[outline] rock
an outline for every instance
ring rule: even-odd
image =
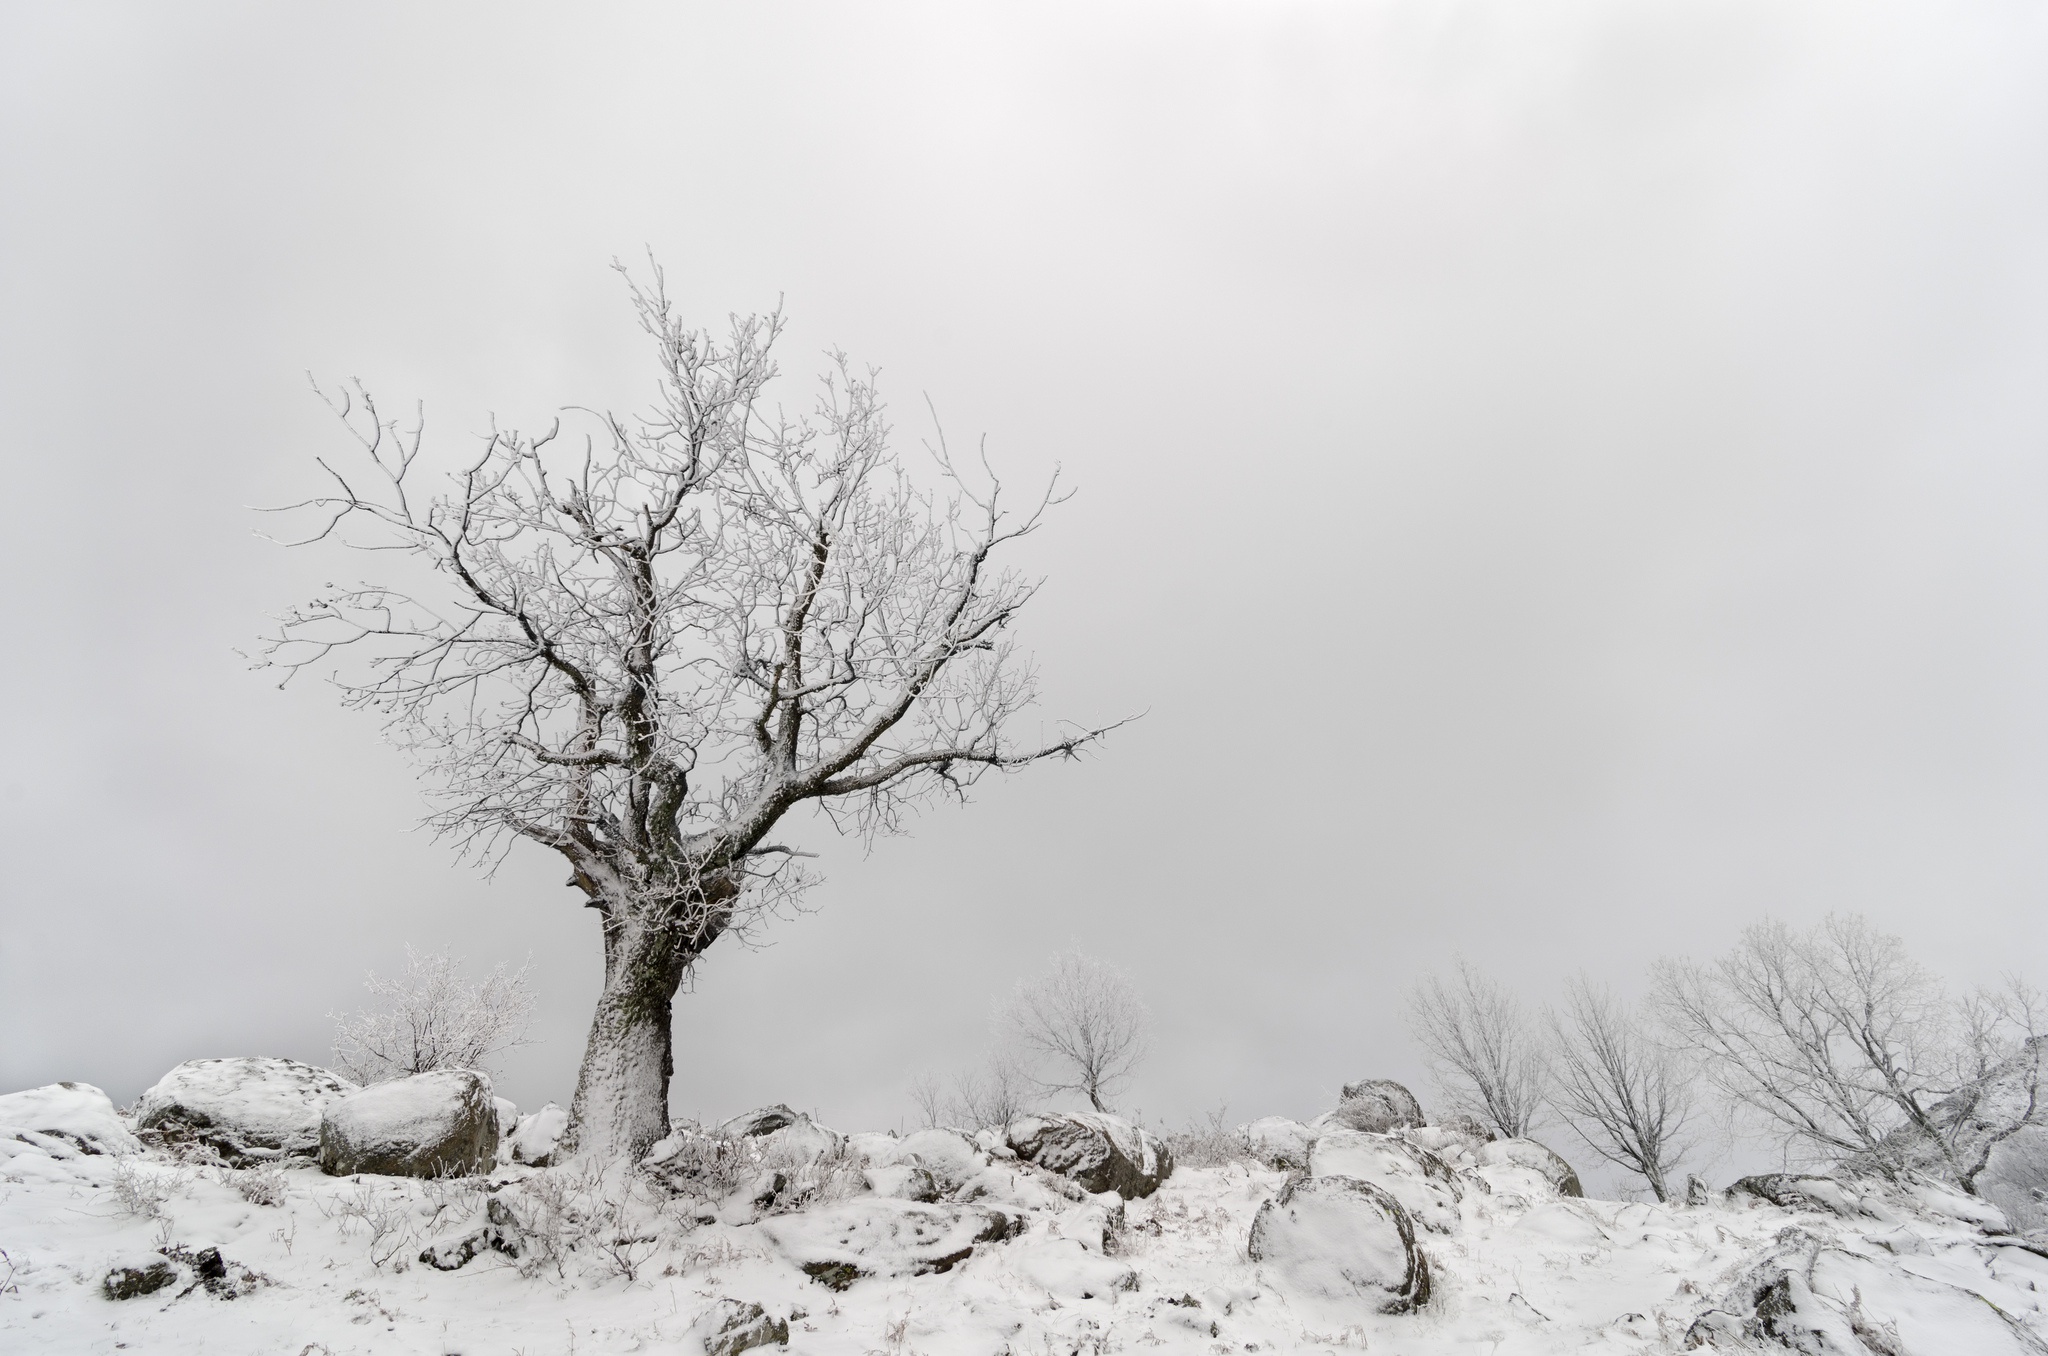
[[[1386,1191],[1402,1205],[1413,1222],[1433,1232],[1452,1233],[1459,1221],[1458,1205],[1463,1196],[1455,1174],[1441,1158],[1421,1147],[1396,1136],[1358,1132],[1338,1132],[1318,1137],[1311,1151],[1308,1172],[1313,1177],[1343,1177],[1370,1182]]]
[[[101,1089],[89,1084],[66,1081],[0,1097],[0,1139],[20,1139],[50,1150],[55,1145],[26,1138],[31,1135],[69,1147],[57,1149],[60,1155],[70,1152],[87,1155],[129,1155],[141,1152],[142,1145],[120,1119],[110,1099]]]
[[[912,1165],[879,1166],[870,1165],[863,1173],[866,1189],[875,1195],[920,1202],[932,1202],[938,1200],[941,1193],[937,1181],[928,1169]]]
[[[1493,1130],[1476,1116],[1460,1113],[1445,1117],[1424,1128],[1441,1131],[1483,1144],[1491,1142],[1497,1138]]]
[[[808,1118],[781,1103],[734,1117],[712,1128],[708,1133],[723,1138],[742,1138],[766,1135]]]
[[[988,1166],[988,1156],[972,1138],[962,1132],[941,1127],[917,1131],[900,1139],[884,1136],[860,1136],[848,1145],[873,1168],[919,1168],[929,1173],[940,1193],[949,1196],[970,1186]]]
[[[1421,1126],[1427,1122],[1419,1102],[1405,1086],[1391,1080],[1371,1079],[1344,1086],[1338,1108],[1328,1115],[1341,1127],[1371,1133],[1384,1133],[1391,1130]]]
[[[872,1197],[768,1219],[758,1226],[786,1257],[815,1281],[840,1291],[865,1277],[896,1277],[946,1272],[967,1259],[977,1245],[1004,1240],[1018,1231],[1018,1222],[1002,1212],[982,1208],[924,1204]]]
[[[1688,1173],[1685,1190],[1685,1203],[1690,1207],[1700,1207],[1711,1203],[1713,1193],[1707,1183],[1697,1175]]]
[[[1315,1132],[1301,1122],[1282,1117],[1264,1117],[1241,1126],[1238,1131],[1251,1153],[1272,1167],[1298,1170],[1307,1168],[1310,1148],[1316,1137]]]
[[[1494,1137],[1480,1126],[1476,1131],[1471,1127],[1478,1125],[1467,1117],[1451,1123],[1401,1129],[1392,1133],[1400,1139],[1423,1148],[1456,1168],[1468,1168],[1478,1165],[1480,1152]]]
[[[511,1161],[536,1167],[550,1166],[557,1147],[568,1126],[568,1113],[554,1102],[549,1102],[538,1111],[520,1118],[510,1137],[509,1150]]]
[[[1071,1179],[1089,1192],[1114,1191],[1126,1199],[1150,1196],[1170,1175],[1173,1167],[1170,1152],[1164,1144],[1130,1123],[1106,1114],[1042,1114],[1015,1121],[1006,1130],[1006,1144],[1020,1159]]]
[[[1770,1173],[1744,1177],[1731,1185],[1727,1192],[1733,1199],[1750,1198],[1787,1209],[1802,1209],[1852,1218],[1864,1213],[1859,1197],[1834,1178],[1809,1174]]]
[[[1427,1260],[1415,1246],[1413,1224],[1396,1198],[1372,1183],[1341,1176],[1292,1178],[1276,1198],[1263,1204],[1254,1219],[1246,1253],[1295,1295],[1340,1305],[1363,1301],[1380,1313],[1404,1313],[1420,1307],[1428,1301],[1430,1282]]]
[[[489,1171],[497,1151],[497,1115],[489,1079],[475,1070],[437,1070],[370,1086],[328,1105],[320,1125],[320,1166],[325,1173],[340,1176],[358,1173],[421,1177],[470,1176]]]
[[[699,1316],[687,1332],[700,1345],[704,1356],[733,1356],[756,1347],[772,1344],[787,1345],[789,1333],[787,1321],[768,1315],[760,1304],[720,1298]]]
[[[1016,1275],[1057,1297],[1073,1299],[1111,1298],[1117,1293],[1137,1289],[1137,1274],[1127,1265],[1087,1249],[1081,1242],[1065,1238],[1051,1238],[1012,1245],[1006,1252],[1006,1263]]]
[[[1523,1170],[1540,1178],[1554,1194],[1565,1197],[1583,1197],[1583,1191],[1579,1178],[1568,1162],[1547,1147],[1533,1140],[1517,1138],[1494,1141],[1483,1146],[1477,1155],[1481,1167],[1503,1167]]]
[[[219,1058],[181,1063],[144,1094],[138,1106],[137,1128],[168,1144],[195,1143],[211,1148],[232,1166],[244,1167],[290,1155],[313,1157],[319,1152],[321,1115],[329,1105],[358,1090],[356,1086],[321,1068],[281,1058]]]
[[[105,1274],[102,1284],[103,1294],[110,1300],[124,1300],[153,1293],[168,1286],[178,1279],[179,1269],[175,1264],[160,1255],[146,1255],[117,1264]]]

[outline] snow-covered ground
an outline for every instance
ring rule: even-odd
[[[843,1139],[821,1188],[799,1209],[672,1196],[653,1182],[578,1168],[501,1167],[492,1179],[333,1178],[308,1164],[240,1170],[181,1162],[162,1151],[85,1153],[72,1141],[0,1137],[0,1351],[11,1353],[518,1353],[699,1352],[722,1318],[788,1323],[787,1351],[824,1354],[1325,1351],[1534,1353],[1678,1351],[1689,1342],[1879,1356],[2048,1352],[2048,1260],[1979,1202],[1937,1190],[1860,1189],[1810,1209],[1788,1209],[1743,1196],[1672,1206],[1562,1198],[1529,1169],[1465,1157],[1453,1180],[1392,1185],[1440,1193],[1415,1237],[1430,1266],[1429,1297],[1418,1311],[1391,1315],[1309,1294],[1246,1250],[1255,1217],[1289,1176],[1249,1161],[1176,1169],[1151,1197],[1092,1196],[987,1144],[892,1155],[886,1136]],[[452,1271],[423,1263],[422,1250],[481,1238],[516,1215],[530,1233],[519,1257],[487,1246]],[[156,1291],[116,1301],[104,1289],[110,1270],[168,1265],[176,1278]],[[1324,1145],[1319,1155],[1371,1171],[1355,1140],[1347,1157]],[[859,1263],[833,1278],[832,1257]]]

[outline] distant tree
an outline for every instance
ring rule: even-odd
[[[1968,1186],[1992,1145],[2032,1117],[2039,1098],[2038,1054],[2031,992],[2015,980],[2006,991],[1955,1002],[1896,936],[1880,932],[1859,916],[1833,916],[1804,934],[1774,920],[1749,927],[1731,951],[1708,964],[1667,959],[1657,970],[1656,1000],[1666,1023],[1722,1092],[1779,1137],[1789,1154],[1852,1163],[1895,1176],[1910,1169],[1930,1170]],[[2010,1110],[1978,1106],[1977,1084],[2000,1066],[2024,1075]]]
[[[1015,1052],[998,1048],[986,1056],[979,1067],[958,1075],[954,1080],[951,1097],[945,1105],[945,1120],[952,1124],[971,1129],[1004,1128],[1029,1111],[1036,1083]]]
[[[479,984],[465,984],[460,977],[460,963],[444,951],[420,954],[407,945],[405,973],[392,979],[369,973],[364,985],[381,1004],[350,1015],[334,1014],[336,1066],[351,1079],[366,1084],[446,1068],[489,1069],[492,1056],[524,1044],[534,1000],[527,981],[528,965],[509,973],[502,963]]]
[[[1638,1016],[1581,975],[1568,982],[1562,1010],[1547,1010],[1551,1105],[1596,1154],[1642,1178],[1659,1202],[1671,1199],[1670,1176],[1690,1144],[1685,1135],[1694,1113],[1693,1080]]]
[[[1454,1111],[1474,1116],[1506,1138],[1526,1137],[1542,1115],[1548,1078],[1543,1040],[1514,996],[1459,957],[1450,983],[1432,974],[1408,995],[1408,1025],[1423,1050],[1437,1088]]]
[[[1043,1093],[1075,1092],[1087,1098],[1093,1110],[1107,1112],[1114,1092],[1126,1082],[1147,1055],[1150,1014],[1126,975],[1116,967],[1075,950],[1057,953],[1044,976],[1018,984],[999,1026],[1025,1050],[1049,1062],[1050,1074],[1036,1079]]]
[[[993,474],[972,485],[939,440],[934,454],[943,494],[916,489],[897,460],[874,381],[837,356],[810,418],[790,418],[769,402],[780,315],[736,319],[722,342],[676,318],[658,269],[630,293],[662,371],[654,407],[636,418],[588,414],[589,436],[565,440],[559,420],[537,435],[493,426],[440,494],[422,488],[422,427],[389,420],[360,385],[327,398],[364,453],[355,471],[320,462],[332,489],[296,507],[323,517],[306,541],[337,539],[372,552],[397,581],[328,588],[281,620],[262,657],[287,675],[330,664],[344,704],[381,713],[392,740],[424,762],[439,806],[431,824],[489,858],[518,838],[559,853],[600,926],[606,968],[572,1107],[571,1145],[584,1153],[637,1156],[668,1130],[672,1000],[695,959],[718,940],[795,901],[808,879],[776,832],[795,808],[814,805],[834,827],[865,835],[896,829],[913,806],[934,795],[962,796],[981,774],[1073,754],[1103,737],[1098,727],[1020,743],[1011,729],[1035,698],[1034,676],[1007,636],[1036,585],[995,564],[1006,546],[1035,529],[1055,497],[1050,488],[1015,512]]]

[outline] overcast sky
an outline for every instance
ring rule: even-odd
[[[1028,547],[1050,582],[1023,620],[1053,719],[1147,714],[1087,762],[1034,769],[865,852],[813,830],[827,883],[763,951],[716,947],[678,1004],[676,1110],[718,1116],[785,1099],[847,1129],[898,1123],[912,1076],[972,1063],[994,998],[1070,941],[1127,968],[1158,1015],[1157,1051],[1126,1105],[1173,1122],[1226,1102],[1233,1118],[1323,1111],[1343,1081],[1390,1074],[1431,1095],[1400,1019],[1405,988],[1461,951],[1542,1002],[1577,968],[1634,993],[1654,957],[1717,951],[1756,918],[1862,910],[1960,984],[2016,966],[2048,982],[2048,218],[2048,26],[2038,5],[1538,4],[1465,5],[0,5],[0,635],[0,1089],[83,1078],[127,1101],[180,1059],[236,1053],[327,1059],[329,1019],[411,944],[452,947],[479,967],[532,956],[544,1041],[511,1059],[500,1089],[526,1105],[569,1096],[601,965],[593,918],[543,852],[523,849],[488,881],[426,835],[409,766],[317,683],[279,692],[238,657],[274,614],[349,563],[269,546],[247,506],[299,498],[341,438],[304,381],[360,376],[394,405],[424,399],[431,435],[456,452],[490,414],[532,426],[562,405],[635,406],[653,379],[609,260],[653,247],[687,308],[707,321],[787,300],[786,371],[835,344],[880,367],[907,447],[924,431],[923,396],[1021,481],[1059,464],[1080,493]]]

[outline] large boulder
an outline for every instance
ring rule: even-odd
[[[1459,1222],[1459,1204],[1463,1194],[1454,1172],[1441,1158],[1416,1144],[1395,1136],[1357,1132],[1337,1132],[1317,1138],[1312,1149],[1308,1169],[1312,1177],[1345,1177],[1374,1183],[1400,1202],[1414,1223],[1433,1232],[1451,1233]]]
[[[1392,1080],[1369,1079],[1343,1086],[1339,1106],[1327,1117],[1343,1128],[1372,1133],[1381,1133],[1426,1124],[1426,1119],[1418,1100],[1406,1087]]]
[[[1264,1204],[1255,1216],[1246,1253],[1294,1296],[1308,1301],[1348,1305],[1361,1301],[1381,1313],[1403,1313],[1420,1307],[1428,1301],[1431,1281],[1426,1257],[1416,1248],[1412,1221],[1395,1197],[1372,1183],[1341,1176],[1292,1178],[1276,1198]]]
[[[1089,1192],[1113,1191],[1126,1199],[1149,1197],[1172,1172],[1172,1156],[1166,1145],[1131,1123],[1104,1113],[1033,1115],[1014,1122],[1005,1131],[1005,1143],[1020,1159],[1072,1180]]]
[[[1306,1124],[1288,1118],[1275,1116],[1258,1119],[1239,1127],[1238,1132],[1253,1155],[1273,1167],[1287,1169],[1305,1169],[1308,1165],[1310,1150],[1317,1136]]]
[[[866,1196],[861,1199],[767,1219],[759,1226],[779,1251],[814,1281],[840,1291],[866,1277],[899,1277],[949,1271],[971,1256],[977,1245],[1008,1239],[1020,1229],[1020,1222],[1005,1213],[974,1206],[961,1207]]]
[[[764,1136],[785,1128],[807,1118],[786,1105],[776,1104],[736,1116],[711,1128],[708,1133],[719,1137],[731,1139]]]
[[[141,1096],[136,1119],[137,1129],[167,1144],[196,1143],[212,1149],[231,1165],[246,1166],[291,1155],[311,1157],[319,1153],[321,1117],[327,1106],[358,1090],[355,1085],[322,1068],[287,1059],[252,1057],[192,1060],[178,1065]]]
[[[141,1152],[142,1145],[120,1119],[109,1097],[94,1085],[65,1081],[0,1097],[0,1137],[32,1144],[55,1156],[88,1155],[126,1155]]]
[[[1479,1147],[1476,1155],[1480,1168],[1508,1169],[1508,1175],[1540,1181],[1547,1191],[1563,1197],[1582,1198],[1583,1190],[1579,1177],[1569,1163],[1546,1146],[1534,1140],[1517,1138],[1496,1140]]]
[[[509,1138],[509,1153],[512,1162],[537,1167],[549,1166],[568,1127],[568,1113],[556,1103],[550,1101],[537,1111],[519,1118]]]
[[[343,1176],[358,1173],[420,1177],[469,1176],[488,1172],[495,1161],[498,1139],[497,1114],[489,1078],[476,1070],[436,1070],[370,1086],[328,1105],[320,1125],[320,1167],[330,1175]]]

